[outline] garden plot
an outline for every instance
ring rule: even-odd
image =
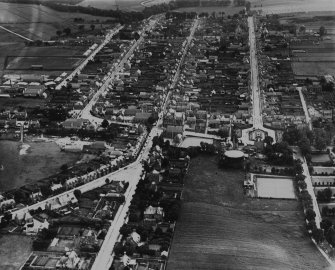
[[[257,197],[272,198],[294,199],[296,198],[294,190],[293,181],[292,179],[288,178],[273,178],[261,177],[257,177]]]

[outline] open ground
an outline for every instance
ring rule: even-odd
[[[223,170],[218,170],[216,157],[211,156],[203,156],[191,160],[189,172],[185,180],[181,216],[178,222],[171,250],[167,270],[210,269],[224,270],[245,269],[299,269],[303,270],[314,269],[327,269],[328,264],[312,243],[305,230],[303,211],[298,201],[288,200],[252,199],[244,196],[242,186],[244,175],[243,171]]]
[[[0,240],[1,243],[0,248],[0,258],[1,256],[0,265],[0,270],[16,270],[20,269],[20,268],[27,258],[32,251],[32,240],[29,236],[17,235],[1,235]]]

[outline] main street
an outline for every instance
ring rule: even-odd
[[[120,208],[114,219],[111,224],[102,246],[91,269],[94,270],[108,270],[111,265],[113,261],[113,250],[119,236],[119,231],[121,227],[124,223],[127,216],[127,214],[132,198],[135,193],[136,187],[141,177],[140,173],[142,169],[140,162],[147,159],[150,150],[152,146],[152,141],[153,137],[162,133],[162,131],[159,127],[162,122],[162,118],[160,118],[152,129],[144,146],[136,162],[131,165],[127,170],[129,174],[129,178],[126,180],[130,183],[127,191],[124,205],[120,207]],[[173,87],[174,87],[179,78],[180,68],[182,65],[186,54],[193,37],[198,24],[198,20],[195,20],[191,28],[189,37],[187,39],[187,43],[184,49],[183,54],[176,73],[173,79]],[[165,111],[168,101],[168,95],[161,108]]]
[[[268,129],[263,126],[262,112],[261,91],[259,85],[258,66],[258,62],[256,52],[257,52],[256,41],[255,29],[254,22],[254,17],[250,16],[248,19],[249,35],[250,57],[250,82],[252,105],[252,119],[253,127],[251,128],[242,130],[242,142],[246,144],[252,145],[255,143],[249,139],[249,133],[255,129],[259,129],[267,132],[269,136],[271,136],[276,142],[276,138],[274,130]]]
[[[110,31],[105,37],[104,41],[84,60],[80,65],[59,84],[57,85],[56,90],[60,90],[63,86],[66,86],[68,82],[72,80],[77,74],[80,74],[81,70],[87,65],[89,61],[92,61],[97,53],[108,43],[109,43],[113,36],[119,32],[124,26],[118,25],[118,26],[111,30]]]
[[[253,115],[252,113],[253,121],[253,127],[256,128],[262,128],[263,126],[262,116],[261,111],[261,98],[259,86],[258,69],[258,63],[256,55],[256,41],[254,25],[254,18],[252,17],[248,17],[249,35],[250,55],[250,59],[251,81],[252,96],[253,108]]]

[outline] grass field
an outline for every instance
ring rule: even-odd
[[[223,170],[218,170],[215,157],[204,156],[192,159],[185,183],[181,216],[176,229],[167,266],[167,270],[194,270],[201,269],[216,270],[255,269],[259,270],[278,269],[284,270],[295,269],[308,270],[327,269],[328,264],[312,243],[305,231],[303,213],[297,201],[285,200],[252,199],[244,196],[242,186],[244,178],[244,173],[239,171]]]
[[[32,238],[20,235],[1,235],[0,240],[1,244],[0,245],[0,270],[16,270],[20,269],[21,265],[25,262],[32,250]]]

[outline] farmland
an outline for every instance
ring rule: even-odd
[[[327,269],[328,265],[309,239],[304,228],[304,217],[298,201],[292,200],[280,200],[254,199],[245,197],[242,188],[242,183],[244,179],[244,173],[239,171],[225,170],[218,170],[216,158],[207,156],[192,159],[185,183],[181,216],[178,222],[171,250],[167,270],[210,269],[305,269]]]
[[[80,3],[77,5],[86,6],[91,6],[96,8],[105,9],[116,9],[116,5],[120,9],[128,11],[140,11],[146,6],[147,6],[164,3],[165,2],[170,2],[167,0],[124,0],[120,1],[110,0],[85,0]]]
[[[257,10],[262,10],[263,14],[284,13],[302,12],[323,11],[335,11],[335,5],[333,0],[317,0],[319,1],[311,0],[250,0],[252,9]]]
[[[110,27],[110,23],[106,24],[104,23],[108,18],[79,13],[71,13],[59,12],[43,6],[39,5],[0,3],[0,25],[12,31],[34,40],[49,40],[56,35],[57,30],[61,31],[65,28],[70,28],[73,34],[78,31],[78,23],[74,22],[74,18],[81,18],[80,24],[84,26],[85,29],[89,29],[91,24],[97,25],[96,31],[102,27]],[[0,75],[2,75],[5,62],[7,56],[31,56],[40,57],[35,59],[42,62],[37,64],[42,64],[50,63],[50,59],[45,58],[44,56],[71,56],[80,55],[84,52],[85,48],[81,47],[26,47],[22,39],[1,29],[0,30],[1,41],[0,44]],[[31,59],[26,59],[19,61],[20,65],[23,60],[23,65]],[[70,59],[70,63],[63,63],[70,68],[72,62]],[[98,19],[99,24],[96,24]]]

